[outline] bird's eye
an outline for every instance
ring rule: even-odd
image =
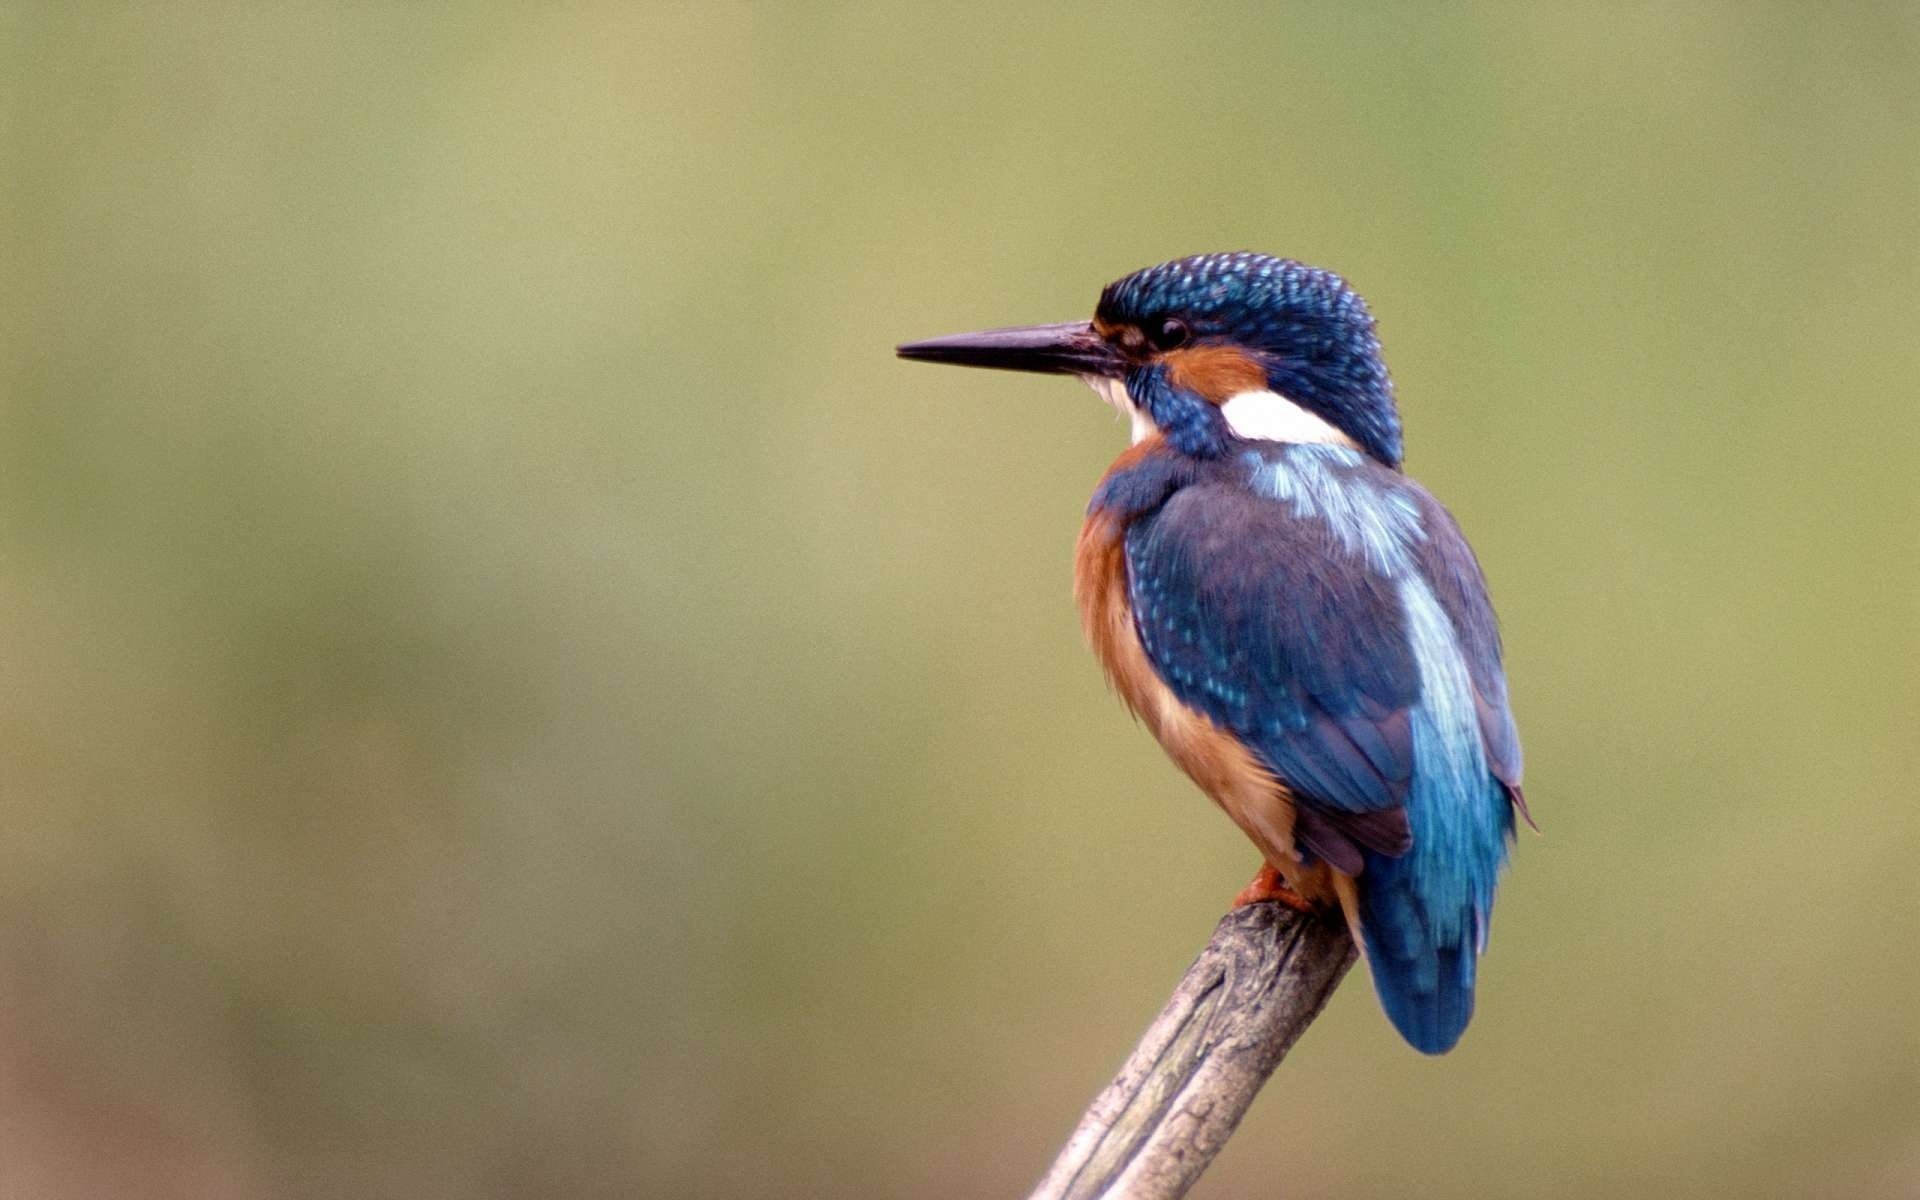
[[[1157,350],[1164,352],[1174,349],[1186,343],[1190,336],[1190,330],[1185,322],[1176,317],[1165,317],[1149,325],[1147,331],[1148,339]]]

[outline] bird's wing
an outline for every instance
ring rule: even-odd
[[[1470,552],[1441,507],[1402,475],[1369,467],[1375,473],[1337,502],[1296,503],[1232,482],[1195,482],[1131,524],[1126,537],[1130,598],[1140,639],[1157,674],[1181,700],[1232,733],[1289,787],[1296,799],[1296,834],[1305,847],[1349,874],[1359,872],[1363,849],[1391,856],[1405,853],[1411,843],[1405,807],[1416,764],[1412,715],[1421,698],[1422,678],[1406,607],[1405,581],[1417,572],[1460,632],[1457,641],[1478,693],[1487,760],[1518,783],[1518,747],[1508,715],[1492,614]],[[1363,510],[1374,503],[1392,505],[1376,513]]]

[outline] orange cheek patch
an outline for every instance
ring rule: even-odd
[[[1235,347],[1223,345],[1200,345],[1170,351],[1163,356],[1169,379],[1175,386],[1199,396],[1216,405],[1239,393],[1264,389],[1268,387],[1265,371],[1254,359]]]

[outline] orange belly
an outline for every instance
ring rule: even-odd
[[[1086,635],[1112,686],[1173,759],[1238,825],[1292,889],[1309,899],[1333,904],[1343,881],[1323,863],[1304,865],[1293,838],[1294,808],[1290,792],[1236,737],[1178,699],[1155,672],[1140,641],[1130,606],[1122,522],[1108,514],[1094,513],[1083,527],[1076,553],[1075,594]],[[1122,456],[1113,469],[1122,470],[1151,448],[1145,443]]]

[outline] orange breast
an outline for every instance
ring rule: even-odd
[[[1293,841],[1294,810],[1288,790],[1233,735],[1178,699],[1153,669],[1139,638],[1130,605],[1122,521],[1110,513],[1094,512],[1083,527],[1076,550],[1075,593],[1085,633],[1110,682],[1134,715],[1146,725],[1177,765],[1232,818],[1294,889],[1311,899],[1333,899],[1332,881],[1324,864],[1304,869]],[[1129,448],[1108,472],[1122,471],[1159,449],[1154,439]]]

